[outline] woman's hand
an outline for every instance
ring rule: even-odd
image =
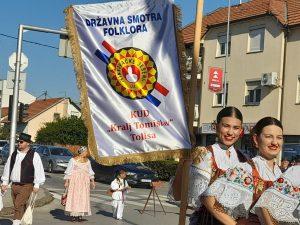
[[[69,185],[69,180],[65,180],[64,187],[67,189]]]

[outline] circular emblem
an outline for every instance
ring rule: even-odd
[[[140,49],[131,47],[127,47],[118,50],[112,54],[109,58],[107,66],[107,75],[110,84],[115,91],[122,96],[133,100],[138,99],[142,99],[146,97],[152,92],[154,88],[157,81],[157,68],[153,59],[144,51]]]

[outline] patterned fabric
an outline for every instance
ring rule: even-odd
[[[72,216],[91,216],[90,195],[90,180],[94,176],[94,172],[91,170],[91,166],[90,161],[84,162],[82,163],[77,161],[72,158],[69,162],[68,167],[65,173],[66,173],[67,179],[69,179],[68,195],[65,208],[66,213]]]
[[[250,160],[249,163],[252,168],[252,172],[254,187],[253,198],[252,202],[252,206],[251,208],[253,207],[263,193],[263,192],[273,185],[273,180],[264,180],[260,175],[262,172],[259,173],[259,169],[257,169],[262,167],[258,167],[254,160]],[[265,172],[270,170],[269,169],[268,167],[268,170],[264,170]],[[267,176],[263,173],[263,174],[265,177]],[[271,176],[275,176],[275,173],[274,175]]]
[[[274,180],[279,177],[281,173],[277,165],[276,164],[274,168],[274,172],[270,172],[271,169],[267,168],[266,160],[259,156],[257,156],[250,160],[246,163],[239,163],[236,168],[230,169],[222,176],[215,181],[203,194],[203,196],[214,196],[219,204],[223,207],[226,213],[235,219],[249,217],[250,210],[259,197],[266,189],[272,185]],[[252,214],[252,218],[256,217]],[[272,180],[267,180],[270,178]]]
[[[196,165],[192,165],[190,169],[190,177],[189,186],[188,201],[192,206],[197,208],[200,207],[200,202],[198,198],[207,188],[210,180],[207,176],[205,176],[206,171],[202,171],[202,169]]]
[[[219,176],[225,172],[219,168],[215,159],[215,154],[219,152],[221,148],[216,144],[205,148],[199,148],[198,154],[196,158],[190,168],[189,191],[188,197],[188,201],[191,206],[198,209],[201,205],[200,199],[199,199],[202,194],[214,180],[216,180]]]
[[[230,155],[229,157],[226,153],[226,149],[218,144],[214,144],[205,148],[199,148],[194,151],[192,155],[193,163],[190,168],[189,196],[189,204],[192,204],[193,207],[197,208],[193,214],[190,219],[190,225],[195,225],[193,224],[201,225],[212,224],[217,225],[221,224],[201,205],[200,198],[205,190],[218,178],[225,173],[227,169],[237,167],[235,166],[241,162],[245,162],[246,158],[243,154],[239,152],[232,147],[229,149]],[[219,209],[222,210],[222,206],[220,205]]]
[[[242,168],[238,167],[228,171],[222,176],[218,179],[204,192],[203,196],[214,196],[219,204],[223,207],[226,213],[236,219],[238,218],[247,217],[249,212],[250,207],[252,203],[253,197],[254,186],[253,179],[252,175]]]
[[[295,183],[299,184],[300,165],[289,169],[274,183],[272,187],[265,191],[256,204],[253,208],[252,211],[256,213],[261,219],[262,217],[260,209],[262,207],[266,208],[274,220],[278,221],[281,224],[288,224],[293,225],[300,224],[299,218],[299,208],[298,210],[300,199],[300,185],[294,185]]]

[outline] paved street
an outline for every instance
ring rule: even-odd
[[[143,209],[147,198],[150,192],[150,189],[138,188],[133,188],[131,192],[127,195],[127,199],[124,214],[124,221],[118,221],[112,218],[111,207],[110,200],[111,200],[110,196],[106,195],[106,191],[108,187],[108,184],[97,183],[97,188],[91,192],[92,217],[87,217],[87,221],[83,224],[102,224],[109,225],[113,224],[136,225],[145,224],[149,225],[170,224],[177,224],[179,215],[178,216],[179,209],[177,206],[168,203],[166,195],[167,191],[167,185],[158,190],[158,193],[166,212],[165,216],[157,199],[155,199],[156,213],[154,217],[154,208],[153,199],[149,203],[144,214],[140,214],[139,210]],[[72,224],[68,220],[69,218],[64,215],[64,209],[60,204],[60,195],[64,192],[63,183],[63,174],[59,173],[54,173],[52,174],[46,173],[47,177],[47,181],[44,187],[48,189],[53,195],[55,199],[51,204],[36,209],[34,215],[34,225],[43,224],[43,225],[66,224]],[[0,225],[10,225],[12,224],[10,220],[5,218],[0,218]],[[2,174],[3,165],[0,168],[0,173]]]

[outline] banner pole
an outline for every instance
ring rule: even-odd
[[[191,138],[192,146],[194,146],[196,141],[193,129],[194,116],[195,106],[195,99],[197,84],[197,67],[199,59],[200,50],[201,34],[202,28],[203,6],[204,0],[197,0],[197,6],[195,26],[194,45],[193,56],[191,76],[191,87],[189,99],[188,114],[188,122],[189,130]],[[185,225],[186,216],[186,212],[188,204],[187,200],[188,196],[189,171],[190,162],[191,162],[190,156],[192,151],[188,151],[186,156],[184,160],[182,183],[181,194],[181,200],[179,220],[179,225]]]

